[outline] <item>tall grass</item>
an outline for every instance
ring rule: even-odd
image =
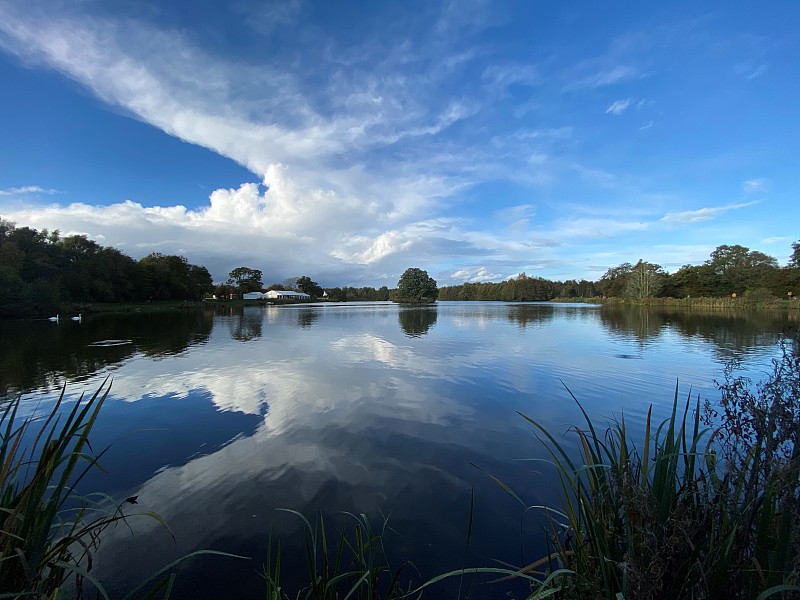
[[[800,598],[800,447],[798,443],[800,362],[791,343],[785,343],[769,377],[752,391],[747,380],[729,377],[721,387],[720,411],[708,406],[702,412],[699,398],[680,401],[676,388],[670,417],[654,427],[651,407],[646,420],[643,438],[637,447],[630,438],[623,418],[600,431],[575,397],[585,422],[575,430],[580,457],[577,461],[540,422],[525,416],[548,448],[563,490],[563,507],[537,507],[552,515],[549,536],[553,551],[545,558],[551,573],[562,571],[549,585],[555,597],[648,599],[693,598]]]
[[[332,535],[321,514],[313,524],[300,512],[280,508],[302,520],[305,528],[306,572],[306,583],[299,589],[287,590],[282,579],[282,559],[280,542],[275,545],[270,537],[267,560],[263,574],[265,581],[268,600],[288,600],[292,598],[310,600],[359,600],[396,599],[419,596],[418,592],[413,592],[410,582],[413,574],[406,576],[406,571],[414,570],[411,562],[405,562],[396,570],[392,570],[384,548],[384,537],[387,527],[387,518],[383,522],[381,528],[376,531],[367,515],[345,513],[352,521],[352,530],[340,529]]]
[[[21,397],[9,401],[0,412],[0,563],[0,588],[4,595],[29,595],[33,597],[56,597],[71,576],[79,590],[84,579],[91,579],[92,555],[99,534],[105,527],[124,518],[121,504],[110,512],[101,511],[98,515],[88,501],[81,502],[66,515],[67,502],[72,502],[74,489],[89,469],[96,467],[99,456],[91,453],[88,437],[108,393],[107,381],[86,401],[83,397],[68,410],[62,410],[64,390],[43,422],[33,417],[18,419]]]
[[[41,418],[19,416],[22,399],[18,397],[0,406],[0,598],[52,599],[92,597],[108,599],[108,594],[93,575],[93,565],[101,534],[108,527],[121,523],[127,525],[132,514],[124,512],[125,507],[136,503],[135,496],[118,503],[104,494],[77,495],[76,488],[90,469],[100,468],[99,461],[105,451],[95,453],[89,441],[89,436],[110,390],[110,384],[107,378],[92,396],[85,400],[83,395],[69,408],[64,401],[65,387],[49,412]],[[182,560],[198,554],[223,554],[217,552],[199,551],[161,569],[128,593],[125,598],[168,598],[175,578],[170,571]],[[157,514],[150,512],[138,513],[166,525]]]

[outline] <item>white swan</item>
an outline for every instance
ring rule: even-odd
[[[80,314],[76,317],[71,317],[71,320],[79,322],[83,321],[82,320],[82,314],[78,313]]]
[[[58,322],[59,320],[59,314],[57,314],[57,315],[53,317],[49,317],[48,320],[52,322]]]

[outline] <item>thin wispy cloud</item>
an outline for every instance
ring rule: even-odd
[[[58,190],[45,188],[39,186],[33,185],[31,186],[25,186],[0,189],[0,196],[19,196],[42,195],[52,195],[58,193]]]
[[[614,101],[606,110],[606,114],[620,115],[628,109],[631,104],[632,100],[631,98],[626,98],[626,99]]]
[[[670,225],[682,225],[699,223],[715,219],[727,212],[744,208],[757,204],[759,201],[750,201],[752,202],[737,203],[716,207],[710,207],[685,211],[669,213],[660,219]]]
[[[766,178],[756,178],[748,180],[742,182],[742,188],[745,194],[762,194],[770,191],[772,185],[772,181]]]

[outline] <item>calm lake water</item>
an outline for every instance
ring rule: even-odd
[[[260,576],[271,531],[282,540],[286,581],[303,565],[301,521],[278,508],[294,509],[312,518],[321,511],[334,525],[347,522],[341,511],[368,514],[377,528],[389,516],[385,541],[396,567],[406,558],[415,562],[419,582],[456,567],[528,563],[543,555],[540,513],[528,511],[491,478],[502,480],[527,504],[558,504],[558,488],[547,465],[529,459],[547,455],[519,412],[539,420],[567,445],[575,446],[567,428],[581,419],[567,387],[596,419],[624,416],[633,435],[640,431],[651,403],[657,420],[668,415],[677,381],[682,400],[691,392],[714,402],[719,395],[714,385],[731,359],[743,360],[743,372],[760,379],[778,352],[777,338],[792,317],[784,313],[675,312],[580,305],[480,303],[451,303],[413,309],[384,303],[254,307],[184,312],[89,316],[80,322],[0,321],[0,395],[23,394],[25,412],[45,411],[65,382],[69,400],[94,391],[108,374],[113,378],[111,392],[91,440],[95,449],[109,448],[101,462],[107,473],[94,472],[83,482],[83,491],[103,491],[121,499],[137,494],[141,511],[154,510],[166,520],[175,539],[159,524],[144,517],[133,521],[134,535],[123,526],[107,533],[93,570],[112,592],[139,580],[178,557],[198,549],[221,550],[251,557],[249,561],[215,557],[194,559],[179,570],[175,598],[254,598],[264,591]],[[508,584],[479,585],[477,597],[503,597]],[[466,549],[471,492],[476,506],[471,541]],[[429,597],[456,595],[439,586]]]

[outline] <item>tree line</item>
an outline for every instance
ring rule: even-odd
[[[241,297],[246,291],[264,291],[262,271],[247,267],[238,267],[231,271],[226,282],[214,285],[207,268],[189,263],[183,256],[152,253],[137,261],[113,247],[105,247],[83,235],[61,236],[59,232],[20,227],[0,218],[0,316],[28,316],[52,313],[69,304],[104,302],[131,302],[202,299],[205,295],[214,294],[219,298]],[[438,296],[438,300],[546,301],[558,298],[624,297],[628,299],[742,296],[760,301],[800,294],[800,244],[793,242],[789,264],[781,267],[775,258],[740,245],[720,245],[702,265],[685,265],[671,274],[659,265],[640,260],[635,265],[627,262],[611,268],[597,281],[579,280],[553,281],[523,273],[506,281],[495,283],[473,283],[437,288],[436,282],[420,269],[408,269],[402,276],[397,289],[365,287],[341,287],[323,288],[307,275],[268,285],[267,290],[296,290],[309,294],[313,299],[326,298],[333,301],[431,301]]]
[[[668,297],[678,298],[693,297],[747,297],[758,301],[800,295],[800,241],[792,243],[792,252],[788,265],[781,267],[775,258],[740,245],[722,245],[717,247],[702,265],[685,265],[670,275],[661,265],[639,260],[635,265],[627,262],[611,268],[597,281],[578,280],[554,281],[522,274],[507,281],[495,283],[466,283],[459,285],[439,288],[439,300],[543,301],[564,298],[618,297],[640,301],[647,298]]]
[[[205,267],[189,263],[185,257],[153,253],[137,261],[116,249],[103,246],[83,235],[61,236],[58,231],[37,230],[27,227],[16,227],[13,223],[0,219],[0,316],[26,316],[52,313],[71,303],[104,302],[139,302],[169,300],[197,300],[212,289],[212,277]]]

